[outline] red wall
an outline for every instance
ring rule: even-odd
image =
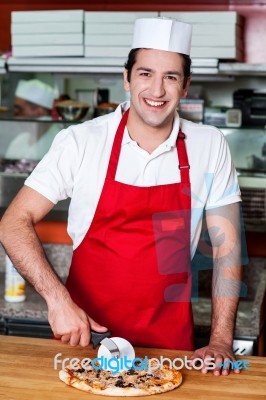
[[[197,11],[218,11],[235,10],[245,17],[245,35],[244,39],[245,45],[245,61],[249,63],[266,63],[266,48],[265,44],[266,38],[266,0],[167,0],[164,2],[161,0],[155,0],[143,2],[142,0],[96,0],[98,1],[80,0],[76,1],[70,0],[26,0],[0,0],[0,50],[4,52],[10,50],[11,46],[10,29],[11,11],[62,9],[79,9],[99,11]]]

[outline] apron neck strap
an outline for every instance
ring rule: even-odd
[[[181,182],[186,183],[190,183],[189,172],[190,167],[189,163],[186,149],[185,140],[186,137],[184,133],[180,130],[179,131],[177,139],[177,149],[179,164],[180,173],[181,177]]]

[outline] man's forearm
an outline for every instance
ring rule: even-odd
[[[52,204],[37,193],[28,188],[23,188],[11,204],[2,218],[0,225],[0,240],[7,253],[16,267],[23,277],[33,285],[36,290],[45,300],[51,304],[57,301],[58,297],[68,296],[68,292],[58,277],[47,259],[42,246],[36,233],[33,225],[39,220],[52,208]],[[35,204],[42,207],[40,211],[34,213]],[[25,205],[29,198],[29,204],[26,209]]]
[[[239,296],[241,281],[241,267],[233,267],[223,268],[215,267],[213,275],[212,302],[211,341],[220,341],[232,345],[233,339],[236,315],[239,301]]]
[[[242,278],[241,255],[241,235],[240,212],[240,208],[238,203],[229,205],[208,211],[207,216],[207,223],[213,250],[213,262],[214,266],[213,270],[212,293],[212,321],[211,340],[219,339],[232,345],[235,323],[236,315],[239,299]]]

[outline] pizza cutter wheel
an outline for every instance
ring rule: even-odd
[[[128,360],[132,361],[135,357],[135,352],[133,347],[130,342],[123,338],[117,337],[111,337],[111,332],[109,331],[102,333],[91,331],[91,340],[94,349],[99,344],[101,344],[98,350],[98,356],[99,358],[103,357],[109,360],[113,358],[120,359],[124,359],[124,356]]]

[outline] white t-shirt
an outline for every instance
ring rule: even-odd
[[[190,174],[192,197],[191,241],[191,256],[195,252],[201,229],[203,210],[221,206],[241,201],[236,172],[232,164],[228,146],[222,133],[216,127],[196,124],[182,119],[176,114],[173,129],[168,139],[150,154],[138,146],[130,137],[126,128],[124,134],[116,175],[117,181],[137,186],[150,186],[180,182],[180,176],[176,146],[176,140],[180,125],[186,136],[185,140],[190,166]],[[72,126],[61,131],[56,137],[49,151],[26,180],[25,184],[37,191],[54,203],[67,198],[71,198],[68,221],[68,232],[73,241],[74,250],[81,243],[88,230],[94,215],[104,182],[106,174],[114,137],[122,115],[121,106],[124,110],[129,107],[129,103],[122,103],[115,112],[81,124]]]

